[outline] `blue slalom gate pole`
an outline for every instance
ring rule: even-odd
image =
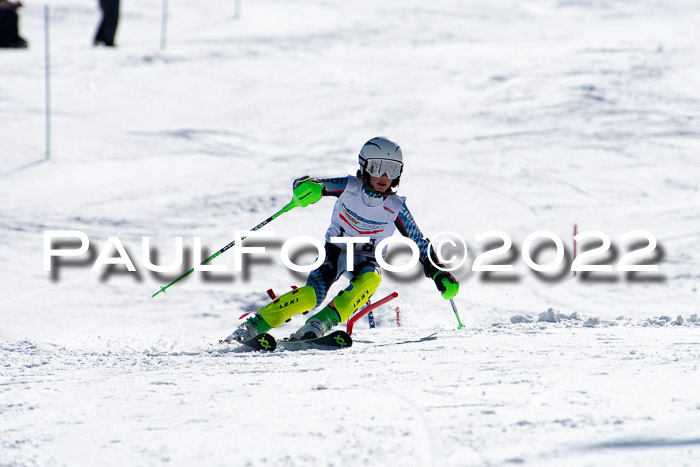
[[[374,312],[370,311],[367,316],[368,316],[369,325],[370,329],[372,329],[376,327],[376,325],[373,313]]]
[[[49,6],[47,3],[44,7],[45,43],[45,135],[46,159],[49,159],[50,155],[50,73],[49,24]]]
[[[161,50],[164,50],[166,46],[167,22],[168,20],[168,0],[163,0],[162,5],[162,11],[161,34]]]

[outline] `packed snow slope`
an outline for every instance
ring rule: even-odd
[[[69,0],[49,3],[51,117],[50,158],[45,157],[44,5],[29,1],[20,11],[20,30],[31,48],[0,53],[0,465],[502,465],[697,465],[700,461],[700,339],[698,285],[700,265],[700,118],[699,5],[692,1],[455,1],[244,1],[236,19],[234,1],[169,2],[165,42],[162,36],[162,1],[123,2],[115,50],[90,46],[100,16],[94,3]],[[179,274],[152,275],[143,262],[143,237],[149,237],[154,261],[162,265],[175,258],[175,237],[183,237],[190,266],[195,237],[201,237],[204,258],[283,207],[290,200],[292,179],[307,174],[320,177],[354,175],[360,145],[376,135],[390,136],[402,146],[406,164],[399,191],[428,238],[449,230],[465,238],[470,254],[455,274],[462,284],[455,303],[467,328],[458,330],[452,309],[418,267],[406,273],[386,274],[377,296],[399,291],[399,298],[375,314],[382,325],[370,330],[365,319],[356,326],[353,348],[340,351],[249,353],[216,342],[233,331],[241,314],[265,304],[268,287],[279,293],[305,283],[305,275],[288,271],[279,259],[282,242],[297,235],[324,236],[334,200],[289,212],[263,228],[277,238],[244,243],[268,248],[236,273],[231,250],[213,261],[229,271],[192,275],[153,299],[151,295]],[[612,272],[573,276],[570,271],[573,227],[608,234],[613,247],[592,262],[614,265]],[[77,230],[88,235],[91,251],[44,270],[44,231]],[[526,249],[543,265],[555,257],[553,248],[524,248],[527,235],[544,229],[559,235],[567,252],[560,269],[537,275],[520,254]],[[476,256],[503,243],[494,237],[477,240],[478,234],[496,229],[511,236],[514,248],[494,260],[515,265],[512,274],[472,272]],[[630,274],[613,270],[627,252],[647,244],[640,236],[623,241],[623,233],[642,230],[654,236],[659,245],[633,262],[658,263],[659,272]],[[120,239],[137,271],[120,266],[90,269],[111,236]],[[304,320],[300,316],[272,333],[279,338],[291,334]],[[296,259],[310,264],[314,252],[303,250]],[[395,324],[395,307],[400,307],[402,327]]]

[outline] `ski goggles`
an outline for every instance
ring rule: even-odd
[[[401,175],[402,167],[402,163],[394,160],[382,159],[368,159],[366,166],[366,170],[372,177],[381,177],[384,173],[391,179],[396,179]]]

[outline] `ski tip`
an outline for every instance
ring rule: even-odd
[[[228,338],[219,340],[219,344],[237,344],[239,349],[247,349],[247,351],[256,350],[273,352],[277,347],[277,342],[275,338],[269,334],[263,333],[244,341],[232,340]]]
[[[263,333],[254,337],[243,342],[243,344],[253,348],[257,350],[273,352],[277,347],[277,342],[274,337],[267,333]]]

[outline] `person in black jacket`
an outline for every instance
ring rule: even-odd
[[[95,46],[102,44],[106,46],[113,47],[115,46],[115,38],[119,16],[119,0],[100,0],[100,5],[103,15],[102,20],[97,31],[94,41]]]
[[[11,48],[27,48],[28,46],[27,41],[20,36],[18,30],[18,15],[16,10],[23,5],[18,1],[0,0],[0,47]]]

